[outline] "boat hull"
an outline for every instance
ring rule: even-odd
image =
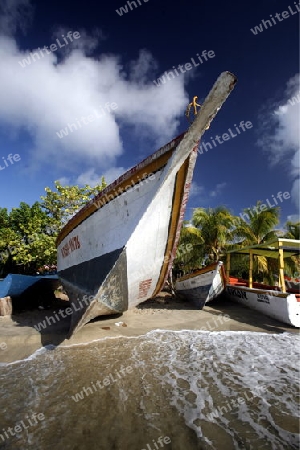
[[[18,297],[25,293],[29,289],[38,283],[41,287],[41,289],[48,289],[54,291],[59,285],[59,279],[57,275],[35,276],[26,275],[18,274],[8,274],[0,283],[0,299],[7,296],[14,297]]]
[[[218,262],[198,271],[194,274],[188,275],[176,281],[175,288],[176,292],[187,300],[192,302],[199,309],[203,309],[204,305],[219,296],[223,292],[226,283],[224,270],[222,262]]]
[[[155,179],[148,183],[138,183],[135,187],[110,201],[77,227],[61,242],[58,263],[60,278],[76,310],[72,316],[71,331],[75,331],[96,316],[122,313],[151,297],[162,288],[168,273],[168,267],[176,251],[177,241],[187,202],[197,152],[193,151],[178,171],[168,177],[168,166],[172,163],[171,158],[165,167],[155,173]],[[64,257],[66,246],[68,241],[77,242],[77,248]]]
[[[171,269],[177,246],[189,193],[200,137],[206,130],[233,88],[236,81],[235,77],[228,72],[220,76],[202,106],[201,113],[187,132],[175,139],[125,174],[105,189],[92,201],[71,219],[58,236],[58,273],[76,312],[72,316],[70,335],[96,316],[121,313],[154,296],[161,290]]]
[[[294,294],[278,292],[273,290],[267,290],[251,288],[241,286],[227,285],[225,292],[231,300],[244,305],[250,308],[258,311],[267,316],[268,316],[295,327],[300,327],[300,298]]]

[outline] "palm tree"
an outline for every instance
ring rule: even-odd
[[[299,256],[292,256],[292,257],[287,260],[286,259],[285,270],[286,274],[292,277],[297,277],[299,276],[300,268],[300,260]],[[289,221],[285,224],[285,229],[286,227],[287,231],[284,235],[285,238],[290,239],[300,240],[300,222],[296,223],[294,223],[290,221]]]
[[[266,205],[263,205],[261,201],[257,201],[257,205],[252,208],[246,208],[242,214],[243,218],[237,218],[235,233],[240,242],[234,247],[238,248],[265,243],[278,237],[278,233],[274,228],[279,222],[280,207],[272,207],[266,208]],[[273,282],[272,277],[272,273],[277,270],[278,261],[271,258],[269,259],[262,256],[254,256],[254,276],[258,278],[265,275],[269,282]],[[244,219],[245,215],[247,219]]]
[[[185,221],[181,230],[179,244],[177,249],[176,258],[173,265],[175,272],[189,272],[198,267],[201,267],[204,258],[203,245],[203,240],[201,235],[200,230],[195,227],[187,221]],[[190,251],[182,251],[182,250],[188,249]]]
[[[223,206],[220,206],[215,208],[199,208],[195,209],[193,214],[192,223],[200,232],[203,243],[203,252],[209,256],[209,262],[217,262],[229,243],[234,239],[234,230],[236,219],[227,208]]]
[[[285,226],[285,227],[287,230],[287,231],[284,236],[285,238],[290,239],[300,240],[300,222],[296,223],[294,223],[290,221],[288,221]]]
[[[200,230],[201,237],[203,241],[203,252],[209,256],[209,262],[217,262],[229,243],[234,239],[234,230],[236,222],[236,217],[232,215],[230,211],[224,206],[219,206],[215,208],[196,208],[193,215],[192,222],[194,226]]]
[[[262,209],[263,205],[261,201],[257,201],[257,205],[252,208],[248,208],[244,209],[243,217],[247,216],[247,221],[243,218],[238,218],[237,225],[235,232],[238,237],[242,239],[241,243],[243,247],[246,246],[264,243],[277,237],[277,232],[273,229],[279,222],[280,207],[271,207]]]
[[[236,218],[232,216],[229,210],[223,206],[215,208],[195,208],[191,223],[186,223],[181,231],[180,242],[179,246],[189,244],[192,246],[192,250],[184,255],[178,255],[174,264],[175,269],[181,268],[186,272],[190,271],[201,266],[205,258],[210,262],[217,262],[224,251],[228,242],[232,239],[233,235],[232,230],[233,230]]]

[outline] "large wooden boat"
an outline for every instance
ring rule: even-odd
[[[174,139],[155,153],[127,172],[102,191],[70,220],[58,236],[58,274],[71,300],[74,304],[70,333],[74,332],[96,316],[122,313],[126,310],[156,295],[164,285],[175,256],[197,154],[197,147],[201,136],[210,124],[236,83],[236,77],[228,72],[223,72],[217,80],[188,131]]]
[[[198,309],[203,309],[204,305],[217,297],[224,291],[226,284],[226,277],[223,265],[223,262],[219,261],[219,262],[211,264],[201,269],[199,269],[190,274],[185,275],[176,280],[175,287],[176,292],[187,300],[193,302]]]
[[[226,293],[231,299],[248,307],[256,310],[268,316],[296,327],[300,327],[300,297],[299,288],[287,287],[286,280],[284,274],[284,259],[291,256],[299,254],[299,249],[300,241],[280,238],[271,242],[228,252],[227,257],[227,267],[226,272],[227,282]],[[261,283],[253,282],[252,276],[253,266],[253,255],[271,258],[279,258],[279,286],[272,286]],[[246,280],[230,277],[230,255],[235,253],[244,254],[248,254],[250,263],[249,275],[249,279]]]

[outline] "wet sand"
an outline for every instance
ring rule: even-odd
[[[71,338],[67,339],[70,321],[70,316],[60,320],[40,331],[35,330],[34,326],[51,316],[68,302],[62,302],[49,309],[19,312],[9,317],[0,317],[0,362],[11,362],[28,357],[38,349],[47,345],[54,345],[67,346],[85,343],[100,339],[127,336],[141,336],[152,330],[171,330],[176,331],[185,330],[222,331],[247,331],[273,333],[279,333],[288,332],[298,334],[299,330],[256,312],[222,297],[212,302],[202,310],[197,310],[190,303],[171,297],[166,293],[162,293],[156,299],[152,299],[121,315],[100,317],[87,324]]]

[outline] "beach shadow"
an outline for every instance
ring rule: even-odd
[[[286,324],[247,307],[241,304],[236,303],[228,298],[225,293],[223,293],[204,307],[205,310],[209,310],[210,313],[214,315],[226,314],[232,319],[245,325],[245,326],[250,325],[254,327],[257,327],[271,333],[278,333],[289,332],[298,333],[298,329],[288,324]]]
[[[117,313],[119,314],[114,314],[108,315],[98,316],[90,320],[88,323],[101,323],[102,321],[105,326],[105,322],[111,319],[117,319],[123,316],[123,313]]]
[[[287,332],[298,333],[298,329],[288,324],[283,323],[277,320],[262,314],[241,304],[234,302],[227,297],[225,293],[222,294],[204,306],[203,311],[208,312],[214,316],[227,315],[232,319],[244,325],[246,330],[249,325],[260,329],[270,333],[282,333]],[[152,309],[161,310],[193,310],[200,311],[194,304],[183,299],[179,296],[173,296],[168,293],[162,292],[155,298],[149,299],[135,308],[142,310]],[[239,329],[243,330],[243,325]]]
[[[160,292],[158,296],[154,298],[149,299],[142,303],[136,306],[136,309],[145,310],[150,309],[154,309],[159,310],[157,309],[170,310],[196,310],[198,309],[193,303],[186,300],[177,295],[172,295],[167,292]]]
[[[63,299],[55,296],[53,290],[49,289],[41,288],[36,284],[28,289],[20,296],[12,298],[13,313],[10,317],[17,327],[27,327],[32,328],[40,334],[41,344],[44,347],[50,345],[57,346],[67,338],[69,331],[71,321],[71,317],[64,312],[69,306],[69,302],[67,298]]]
[[[67,315],[65,311],[71,309],[69,300],[66,294],[55,292],[50,289],[46,290],[44,285],[41,289],[36,283],[20,296],[12,299],[13,311],[11,318],[17,327],[28,327],[33,329],[40,334],[41,346],[45,347],[51,345],[57,346],[66,340],[69,340],[73,335],[70,330],[72,315]],[[118,319],[124,314],[116,314],[112,315],[98,316],[87,323],[99,323],[100,327],[106,329],[105,323],[110,319]]]

